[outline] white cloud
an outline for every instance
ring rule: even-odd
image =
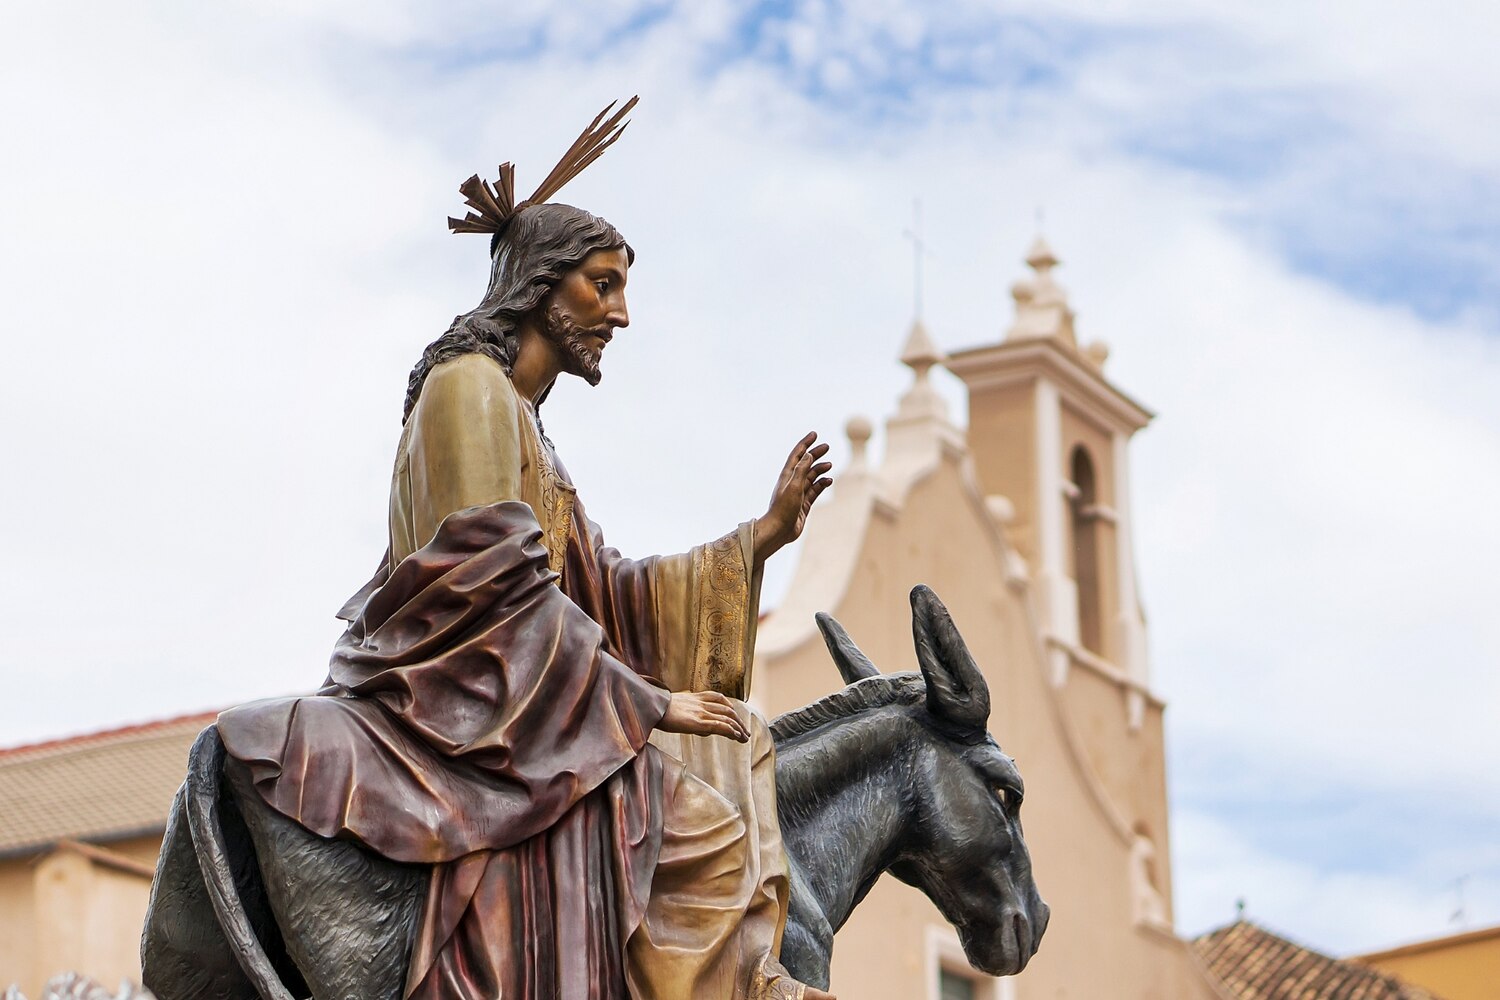
[[[1325,954],[1342,955],[1369,952],[1493,922],[1500,912],[1495,906],[1500,858],[1492,845],[1476,845],[1450,860],[1460,871],[1473,871],[1475,864],[1486,865],[1484,880],[1468,879],[1461,890],[1453,877],[1425,866],[1399,872],[1372,870],[1353,863],[1311,863],[1257,846],[1243,829],[1212,815],[1194,810],[1174,810],[1174,876],[1179,886],[1178,926],[1194,936],[1236,920],[1236,902],[1244,900],[1246,918]],[[1358,837],[1359,830],[1339,829],[1338,835]],[[1473,905],[1481,893],[1487,906]]]
[[[5,743],[313,687],[335,633],[330,615],[380,555],[388,467],[408,365],[484,287],[483,240],[444,235],[459,179],[513,157],[523,186],[536,180],[603,101],[639,90],[644,99],[628,136],[564,195],[611,217],[641,253],[631,279],[632,325],[611,348],[603,387],[561,389],[543,414],[594,515],[627,552],[686,546],[758,512],[786,447],[810,426],[835,437],[849,413],[882,416],[906,381],[894,358],[910,315],[909,198],[922,195],[929,242],[928,324],[947,348],[998,338],[1038,204],[1064,258],[1083,337],[1111,341],[1113,377],[1163,415],[1138,443],[1135,505],[1157,670],[1181,747],[1212,743],[1264,781],[1292,766],[1369,794],[1428,781],[1494,799],[1500,639],[1488,601],[1500,540],[1487,509],[1500,487],[1497,341],[1472,318],[1439,325],[1359,302],[1288,269],[1226,221],[1260,196],[1120,156],[1094,131],[1100,83],[1146,75],[1120,62],[1039,91],[930,91],[926,121],[852,119],[797,92],[778,67],[747,59],[701,76],[704,53],[730,36],[740,7],[719,3],[630,34],[619,28],[655,8],[488,11],[468,8],[431,21],[404,3],[176,10],[155,21],[123,8],[33,7],[0,45],[0,125],[23,139],[3,169],[4,370],[15,373],[0,404],[8,435],[7,558],[1,581]],[[1191,807],[1176,842],[1193,846],[1183,871],[1234,873],[1223,885],[1178,877],[1184,913],[1206,912],[1241,882],[1279,886],[1293,919],[1309,864],[1252,853]],[[1421,112],[1433,82],[1413,75],[1375,83],[1319,48],[1296,48],[1300,77],[1375,101],[1392,88]],[[931,25],[891,3],[839,50],[857,70],[874,37],[910,48]],[[447,62],[433,53],[452,44],[474,55],[537,33],[546,46],[521,63]],[[1427,154],[1464,164],[1487,155],[1484,139],[1421,131]],[[1370,883],[1314,872],[1313,883],[1412,898],[1411,874],[1377,872]],[[1337,940],[1355,948],[1354,932],[1402,937],[1396,904]],[[1252,51],[1269,51],[1283,21],[1244,27]],[[1149,79],[1130,100],[1144,115],[1163,92]],[[1281,929],[1313,938],[1334,925],[1329,917]],[[1157,25],[1192,19],[1163,5]]]
[[[1500,98],[1500,80],[1494,72],[1492,39],[1500,25],[1500,14],[1493,5],[1471,0],[1451,0],[1421,5],[1397,2],[1306,4],[1282,1],[1253,4],[1228,4],[1191,0],[1126,0],[1104,3],[1045,0],[1022,7],[1040,18],[1068,17],[1104,30],[1164,32],[1180,41],[1163,51],[1153,79],[1169,84],[1150,95],[1158,102],[1224,84],[1262,89],[1291,88],[1319,91],[1332,102],[1347,125],[1374,130],[1405,145],[1434,147],[1447,160],[1475,167],[1493,167],[1500,158],[1500,137],[1481,124],[1493,115]],[[1108,64],[1121,83],[1141,76],[1141,64]],[[1209,78],[1170,77],[1173,66],[1188,66]],[[1191,48],[1200,47],[1210,58],[1201,60]],[[1223,59],[1226,49],[1235,50],[1235,58]]]

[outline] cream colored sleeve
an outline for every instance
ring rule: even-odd
[[[662,680],[672,690],[715,691],[737,698],[748,698],[759,605],[760,573],[753,569],[754,522],[747,522],[732,533],[682,555],[661,558],[653,565],[652,580],[657,610],[657,646],[662,659]]]
[[[483,355],[471,354],[444,363],[431,370],[410,419],[415,422],[408,453],[413,525],[418,546],[431,539],[445,516],[465,508],[521,498],[522,466],[518,398],[508,376],[496,363]]]

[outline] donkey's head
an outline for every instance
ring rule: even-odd
[[[915,644],[925,698],[910,706],[909,717],[917,731],[907,779],[910,820],[890,872],[928,895],[957,930],[968,959],[975,968],[993,975],[1014,975],[1023,969],[1036,950],[1048,922],[1049,909],[1037,892],[1019,817],[1024,787],[1014,762],[986,731],[990,706],[988,686],[943,604],[929,588],[919,585],[911,594]],[[821,613],[817,622],[845,681],[853,686],[880,674],[832,617]],[[906,675],[915,687],[918,675]]]

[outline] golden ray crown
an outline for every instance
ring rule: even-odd
[[[463,219],[448,217],[448,226],[453,233],[498,233],[515,214],[527,206],[545,202],[597,158],[622,135],[629,123],[622,120],[638,102],[639,96],[634,96],[605,121],[617,102],[612,102],[596,116],[569,148],[532,195],[518,204],[514,200],[514,164],[508,161],[498,166],[498,178],[493,185],[476,174],[460,185],[459,192],[465,195],[465,204],[472,209]]]

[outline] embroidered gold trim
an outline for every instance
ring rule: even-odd
[[[767,957],[761,966],[757,968],[752,977],[749,1000],[803,1000],[806,992],[806,986],[792,978],[775,959]]]
[[[544,510],[535,512],[541,525],[544,545],[547,549],[549,569],[561,576],[570,534],[574,504],[575,492],[571,485],[563,481],[557,471],[548,447],[541,435],[529,406],[523,404],[521,408],[525,413],[528,426],[531,432],[539,466],[538,471],[540,501]]]
[[[553,502],[551,522],[548,529],[546,542],[549,556],[549,568],[560,576],[563,569],[568,542],[570,537],[574,502],[574,493],[561,480],[554,480],[556,494]]]
[[[700,689],[719,691],[732,697],[744,698],[745,692],[741,690],[745,669],[745,632],[749,594],[749,581],[738,533],[734,532],[700,548],[701,564],[697,566],[698,591],[698,616],[695,658],[698,678],[705,683]]]

